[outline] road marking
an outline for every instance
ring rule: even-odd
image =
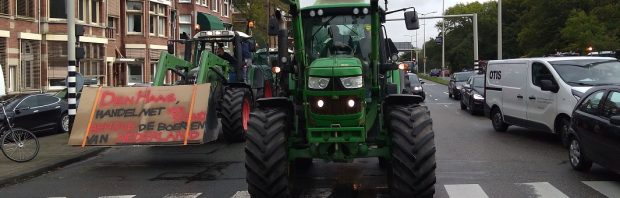
[[[438,99],[433,99],[436,101],[438,101]]]
[[[174,194],[169,194],[164,196],[163,198],[196,198],[202,194],[203,193],[172,193]]]
[[[117,195],[115,196],[102,196],[98,198],[132,198],[136,196],[137,195]]]
[[[532,189],[536,196],[536,197],[541,198],[568,198],[568,196],[563,193],[548,182],[535,182],[533,183],[519,183],[516,185],[520,185],[527,186]]]
[[[446,92],[442,92],[447,95],[450,93]]]
[[[238,191],[230,198],[249,198],[251,197],[248,191]]]
[[[613,181],[581,181],[585,184],[602,194],[610,198],[619,198],[620,196],[620,183]]]
[[[460,184],[458,185],[444,185],[445,188],[450,198],[488,198],[488,196],[480,186],[481,185],[475,184]]]

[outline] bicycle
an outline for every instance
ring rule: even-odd
[[[31,160],[35,158],[38,153],[40,145],[38,140],[36,136],[31,132],[25,129],[19,128],[13,128],[13,124],[10,122],[10,118],[5,109],[5,104],[0,102],[0,105],[4,114],[4,126],[0,129],[2,136],[0,142],[0,149],[5,156],[12,161],[17,162],[26,162]]]

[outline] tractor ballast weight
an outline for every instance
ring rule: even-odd
[[[252,84],[248,84],[242,81],[241,76],[243,64],[245,64],[242,48],[242,42],[248,42],[253,43],[252,38],[245,33],[225,30],[218,31],[203,31],[199,32],[192,38],[170,41],[169,46],[176,42],[185,45],[185,53],[182,59],[170,53],[174,48],[170,46],[168,51],[163,52],[160,56],[154,81],[154,86],[163,86],[167,71],[171,71],[182,78],[174,84],[194,84],[211,83],[211,94],[208,102],[209,106],[207,117],[207,135],[218,134],[220,127],[224,139],[230,142],[243,142],[247,128],[247,123],[249,119],[249,113],[254,103],[255,98],[252,92]],[[215,54],[216,43],[230,43],[236,60],[236,65],[232,65],[227,61]],[[249,44],[250,50],[254,51],[253,44]],[[217,118],[221,118],[219,122]]]
[[[295,47],[294,60],[286,59],[286,44],[279,43],[278,67],[288,71],[288,84],[280,89],[287,89],[287,96],[257,99],[258,107],[253,110],[250,116],[246,141],[246,166],[248,190],[252,197],[290,197],[296,193],[295,180],[297,170],[310,166],[313,159],[344,163],[349,163],[358,158],[377,157],[381,167],[386,170],[389,186],[393,197],[432,197],[435,191],[435,153],[434,134],[428,108],[419,104],[420,98],[402,92],[404,85],[404,74],[395,64],[397,51],[392,41],[386,37],[383,25],[387,14],[405,10],[386,12],[379,7],[378,0],[371,0],[370,4],[355,0],[331,1],[319,1],[314,5],[301,9],[297,0],[287,0],[290,7],[287,17],[278,12],[270,21],[269,35],[277,35],[280,43],[289,37],[285,19],[290,17]],[[414,29],[420,27],[414,10],[405,14],[406,27]]]

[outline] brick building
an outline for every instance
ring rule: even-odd
[[[106,86],[123,86],[139,83],[150,83],[156,62],[161,52],[165,50],[168,39],[179,39],[179,31],[192,31],[201,17],[220,20],[226,24],[230,24],[231,0],[76,0],[76,22],[85,26],[85,35],[80,38],[80,45],[85,48],[86,56],[80,62],[79,70],[87,80]],[[16,92],[40,90],[46,91],[64,88],[64,79],[67,74],[67,47],[66,0],[0,0],[0,62],[3,71],[7,92]]]

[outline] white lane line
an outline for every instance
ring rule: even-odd
[[[602,194],[610,198],[620,198],[620,184],[619,182],[611,181],[581,181],[585,184]]]
[[[202,194],[203,193],[172,193],[174,194],[169,194],[164,196],[163,198],[196,198]]]
[[[137,195],[117,195],[115,196],[102,196],[98,198],[132,198],[136,196]]]
[[[442,92],[447,95],[450,93],[446,92]]]
[[[444,185],[445,188],[450,198],[488,198],[488,196],[480,186],[481,185],[475,184],[460,184],[458,185]]]
[[[248,191],[238,191],[230,198],[249,198],[251,197]]]
[[[433,99],[436,101],[438,101],[438,99]]]
[[[541,198],[568,198],[568,196],[563,193],[548,182],[536,182],[532,183],[517,183],[517,185],[521,185],[526,186],[533,189],[533,193],[534,192],[536,197]]]

